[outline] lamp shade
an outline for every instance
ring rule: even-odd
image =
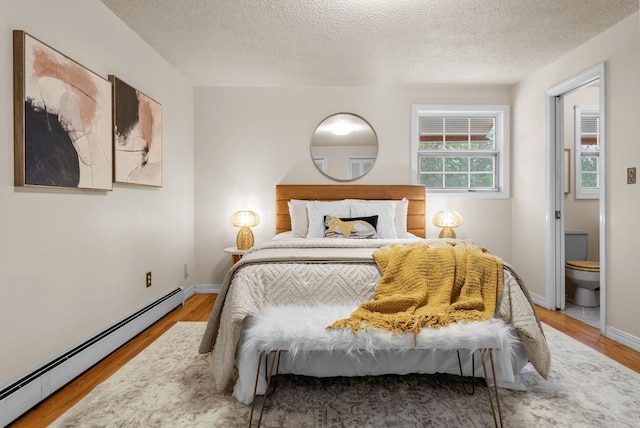
[[[252,211],[236,211],[231,217],[230,221],[233,226],[238,227],[251,227],[255,226],[259,224],[259,218],[258,214]]]
[[[441,227],[448,227],[453,228],[461,226],[463,222],[461,215],[456,212],[452,211],[441,211],[434,215],[432,221],[434,226]]]

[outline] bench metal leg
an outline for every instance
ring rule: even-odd
[[[487,392],[491,407],[492,414],[496,428],[500,428],[503,427],[503,423],[499,398],[498,391],[497,381],[494,362],[493,349],[489,348],[487,349],[480,349],[480,357],[482,365],[487,386]],[[491,369],[493,382],[493,396],[492,395],[491,387],[487,368],[485,361],[485,353],[489,355]],[[494,404],[494,398],[492,397],[495,396],[495,407]],[[496,406],[497,408],[497,416],[496,413]]]
[[[261,422],[269,388],[274,371],[274,367],[277,361],[276,375],[278,373],[281,351],[279,350],[273,350],[271,351],[259,351],[259,356],[257,368],[256,379],[254,387],[254,391],[252,405],[249,422],[249,428],[251,428],[253,423],[253,418],[257,397],[257,389],[259,381],[263,354],[265,357],[265,371],[267,383],[264,395],[263,395],[260,412],[257,424],[257,427],[260,427]],[[268,362],[270,354],[273,354],[268,372],[267,371]]]
[[[482,365],[487,387],[487,392],[490,404],[492,414],[496,428],[503,428],[503,423],[501,409],[500,405],[493,353],[493,349],[489,348],[479,350]],[[269,388],[274,372],[274,366],[276,375],[279,369],[280,356],[282,351],[278,350],[272,350],[270,351],[259,351],[259,356],[256,375],[252,405],[249,422],[249,427],[251,428],[253,423],[253,417],[257,400],[258,400],[257,390],[260,377],[263,355],[265,360],[265,372],[267,384],[262,400],[257,426],[260,427]],[[459,351],[457,351],[460,374],[463,390],[468,394],[472,395],[475,391],[475,360],[472,352],[472,390],[468,391],[464,382]],[[485,359],[485,353],[489,356],[492,380],[493,386],[491,384],[487,366]],[[273,356],[269,365],[269,355]]]
[[[471,390],[467,390],[465,383],[462,367],[460,355],[460,351],[457,349],[457,355],[460,374],[460,378],[462,386],[463,391],[465,391],[469,395],[473,395],[475,392],[475,361],[474,354],[475,353],[471,352],[472,366],[472,381]]]

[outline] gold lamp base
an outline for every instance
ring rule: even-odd
[[[441,231],[439,235],[439,238],[450,238],[455,239],[456,237],[456,235],[454,229],[450,227],[444,227]]]
[[[244,226],[239,229],[236,240],[236,245],[239,250],[248,250],[253,246],[254,242],[254,236],[250,228],[246,226]]]

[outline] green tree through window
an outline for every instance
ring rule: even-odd
[[[417,168],[415,182],[423,185],[429,190],[448,193],[473,192],[497,193],[503,192],[508,160],[505,162],[506,145],[505,122],[508,118],[508,106],[489,106],[485,109],[481,106],[468,110],[470,106],[435,108],[428,106],[414,106],[413,128],[415,153]]]

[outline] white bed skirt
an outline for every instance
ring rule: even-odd
[[[282,353],[279,369],[279,373],[295,374],[319,377],[395,374],[403,375],[413,373],[426,374],[441,373],[460,374],[456,349],[460,349],[463,374],[470,377],[472,370],[472,362],[469,349],[474,349],[473,343],[468,342],[469,328],[464,339],[457,335],[455,325],[436,329],[423,329],[418,337],[431,348],[434,340],[439,341],[445,349],[423,349],[397,350],[398,336],[393,336],[393,343],[389,342],[389,349],[384,349],[384,338],[380,347],[381,335],[392,336],[387,332],[373,334],[374,340],[369,337],[368,331],[364,330],[359,333],[352,348],[346,348],[345,342],[340,344],[346,333],[353,339],[351,331],[326,331],[324,327],[339,319],[349,317],[355,306],[329,306],[319,311],[313,307],[277,307],[268,308],[246,322],[240,341],[237,363],[238,375],[233,394],[238,401],[249,405],[253,399],[259,349],[290,349],[280,342],[288,330],[304,331],[307,342],[292,351]],[[494,351],[494,360],[499,387],[523,391],[525,387],[519,373],[528,362],[522,345],[515,331],[507,325],[507,334],[501,334],[499,349]],[[475,352],[475,376],[480,377],[484,375],[478,352]],[[263,372],[259,379],[257,394],[263,394],[266,388],[265,376]],[[263,317],[272,315],[278,311],[277,322],[265,323]],[[281,316],[283,312],[294,315],[291,320]],[[376,342],[377,350],[367,345]],[[484,326],[478,323],[478,332]],[[413,334],[409,340],[413,343]]]

